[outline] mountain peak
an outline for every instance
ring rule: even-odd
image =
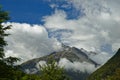
[[[26,72],[26,70],[29,70],[30,73],[35,72],[36,69],[36,72],[39,72],[38,68],[35,66],[37,65],[42,61],[46,62],[47,63],[50,59],[52,56],[52,60],[53,59],[61,65],[64,64],[66,64],[67,67],[66,72],[71,76],[74,78],[75,78],[75,80],[79,80],[79,77],[80,76],[82,77],[80,78],[85,78],[87,77],[89,73],[87,73],[89,69],[88,68],[89,64],[94,70],[98,65],[98,64],[89,58],[89,56],[84,52],[82,50],[75,47],[73,47],[67,46],[63,44],[62,47],[63,47],[62,51],[54,52],[48,55],[38,58],[31,60],[30,60],[26,62],[21,65],[22,70]],[[81,69],[85,70],[85,72],[83,71],[83,72],[79,70],[83,70]],[[84,66],[87,65],[87,68]],[[68,67],[70,67],[70,71],[69,69]],[[77,76],[78,74],[80,75],[78,76]],[[83,80],[85,79],[80,79]],[[76,79],[77,77],[78,79]],[[71,70],[72,69],[74,70]],[[76,70],[78,71],[75,71]]]

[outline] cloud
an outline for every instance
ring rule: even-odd
[[[75,71],[86,72],[91,73],[97,69],[95,66],[95,65],[85,62],[76,62],[78,61],[71,62],[65,58],[61,58],[59,62],[59,66],[63,67],[67,70],[71,70]]]
[[[63,3],[63,5],[69,6],[63,8],[65,9],[57,8],[58,3],[53,2],[53,4],[51,3],[55,0],[48,0],[51,2],[50,4],[51,7],[56,8],[52,15],[50,15],[44,16],[44,20],[43,18],[44,24],[42,25],[33,25],[16,23],[12,23],[14,27],[13,28],[10,32],[13,34],[7,38],[6,39],[8,42],[8,46],[6,52],[7,55],[13,55],[22,57],[26,59],[28,59],[41,56],[46,55],[51,52],[59,49],[61,44],[57,41],[59,40],[60,42],[70,46],[74,46],[78,48],[83,48],[88,51],[94,51],[98,53],[98,54],[95,59],[99,63],[103,63],[107,60],[108,60],[111,55],[112,54],[108,54],[108,53],[112,53],[116,51],[120,46],[120,20],[120,13],[119,9],[120,5],[120,0],[114,0],[116,1],[110,0],[65,0],[65,4]],[[76,13],[79,11],[80,14],[78,14],[76,19],[69,19],[67,18],[68,16],[66,9],[71,6],[73,7],[70,9],[77,9],[71,13]],[[104,60],[102,62],[101,60],[103,56]],[[103,49],[104,46],[107,49]],[[107,53],[107,54],[108,55],[104,54],[103,53]]]
[[[39,69],[40,69],[40,66],[45,66],[46,65],[46,61],[38,61],[40,62],[36,64],[36,68]]]
[[[111,55],[111,54],[106,55],[101,53],[112,53],[116,51],[120,46],[120,25],[120,13],[119,9],[120,5],[119,6],[120,2],[119,0],[112,1],[114,0],[99,0],[101,1],[95,0],[90,0],[92,1],[86,0],[70,0],[72,1],[66,0],[67,1],[69,5],[73,6],[78,12],[79,10],[81,14],[85,14],[83,15],[79,15],[77,19],[67,19],[67,15],[68,16],[66,11],[61,9],[56,9],[54,14],[44,17],[44,22],[45,22],[44,26],[49,30],[49,34],[53,33],[52,34],[53,35],[52,37],[58,38],[56,36],[60,36],[60,40],[61,42],[70,46],[74,46],[78,48],[83,48],[89,51],[94,51],[98,53],[100,53],[99,56],[97,61],[101,60],[99,58],[100,57],[106,57],[106,60],[103,60],[105,61],[108,60]],[[61,30],[68,30],[72,32],[67,32],[65,33],[61,32],[56,34],[57,33],[55,32]],[[106,50],[101,48],[104,47],[102,46],[106,47]],[[102,60],[102,62],[99,63],[105,63]],[[53,34],[54,32],[55,34],[55,37]],[[74,13],[76,13],[75,11]],[[107,45],[109,46],[106,46]]]
[[[96,28],[94,28],[93,24],[90,23],[92,22],[89,22],[88,18],[81,18],[77,20],[67,20],[66,17],[66,13],[65,15],[64,11],[59,11],[59,10],[55,12],[56,13],[51,16],[49,16],[45,17],[44,22],[45,20],[45,25],[44,25],[49,31],[50,29],[50,33],[48,34],[51,34],[51,32],[56,32],[56,30],[69,30],[73,32],[71,33],[69,33],[67,37],[67,34],[63,35],[65,34],[61,33],[62,35],[61,39],[64,44],[69,44],[71,46],[75,46],[79,48],[84,48],[88,50],[91,50],[91,48],[96,47],[96,49],[99,49],[100,43],[99,44],[100,39],[99,41],[100,38],[102,39],[102,36],[100,37],[101,34]],[[65,43],[66,42],[68,43]],[[96,46],[97,45],[99,46]]]
[[[103,64],[113,56],[113,54],[111,54],[104,52],[99,53],[101,54],[91,55],[93,54],[89,55],[90,59],[91,59],[99,64],[103,65]]]
[[[7,41],[8,45],[9,46],[6,46],[5,50],[6,56],[14,56],[19,57],[23,60],[25,61],[31,59],[43,56],[52,53],[50,52],[59,51],[61,48],[61,43],[54,38],[50,38],[49,39],[48,34],[46,30],[43,26],[39,25],[32,25],[24,23],[11,23],[10,22],[2,24],[5,26],[8,25],[12,25],[12,29],[8,30],[7,32],[11,34],[12,35],[10,35],[4,39]]]
[[[59,62],[57,63],[59,67],[64,67],[64,69],[69,70],[67,71],[72,70],[76,72],[80,71],[78,72],[84,72],[91,73],[97,69],[97,67],[95,67],[95,65],[85,62],[76,62],[78,61],[71,62],[67,59],[65,58],[61,58]],[[39,65],[43,66],[47,64],[46,63],[45,61],[40,61],[37,65],[36,63],[36,67],[39,69],[40,69],[39,66]]]
[[[90,19],[87,21],[91,23],[93,27],[98,28],[99,32],[100,30],[102,34],[104,32],[108,35],[104,36],[103,34],[100,36],[103,36],[103,39],[107,41],[105,42],[107,42],[112,45],[112,49],[113,51],[118,49],[120,46],[118,46],[120,42],[119,43],[120,39],[120,36],[118,35],[120,32],[119,33],[120,26],[119,28],[120,22],[119,24],[120,18],[120,13],[119,9],[120,5],[119,6],[120,2],[119,0],[112,1],[114,0],[99,0],[101,1],[95,0],[90,0],[92,1],[86,0],[72,0],[71,2],[74,6],[74,7],[78,9],[82,9],[85,15],[85,16],[82,17]],[[113,45],[118,44],[117,47],[116,47]],[[99,39],[98,37],[97,39]]]

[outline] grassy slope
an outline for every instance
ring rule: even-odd
[[[108,61],[107,63],[102,66],[102,67],[97,70],[92,74],[88,77],[88,80],[120,80],[120,48],[117,53],[109,60]]]

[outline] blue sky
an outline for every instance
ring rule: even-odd
[[[53,11],[53,10],[49,5],[47,2],[40,0],[34,0],[36,1],[30,0],[1,0],[1,5],[2,5],[4,10],[9,11],[11,19],[10,21],[15,22],[27,23],[34,24],[39,24],[43,23],[41,21],[42,17],[46,15],[50,15]]]
[[[77,18],[80,14],[79,10],[78,13],[77,10],[73,7],[72,6],[68,8],[66,8],[60,7],[64,4],[67,4],[67,2],[63,1],[60,2],[53,0],[50,2],[46,0],[33,0],[35,1],[31,0],[1,0],[0,4],[2,5],[4,10],[8,11],[11,14],[9,14],[11,18],[10,21],[13,22],[27,23],[32,24],[43,24],[43,21],[42,20],[44,16],[47,16],[52,14],[53,12],[54,14],[55,9],[58,9],[65,10],[68,16],[66,17],[69,19],[77,19]],[[52,3],[59,5],[59,7],[53,8],[50,7],[50,4],[54,4]],[[75,11],[76,13],[74,13]]]
[[[117,34],[120,34],[120,9],[119,11],[120,5],[120,0],[68,0],[1,0],[0,3],[3,6],[3,10],[8,11],[9,11],[11,19],[5,25],[9,24],[13,25],[13,27],[10,32],[12,34],[11,36],[7,38],[8,46],[6,51],[9,55],[13,55],[12,53],[14,53],[14,55],[19,57],[23,57],[21,53],[26,54],[26,55],[24,55],[24,58],[29,59],[33,58],[33,54],[34,58],[38,56],[42,56],[48,54],[53,51],[57,51],[61,46],[60,44],[62,43],[67,45],[72,46],[79,48],[83,48],[87,50],[88,51],[93,51],[99,53],[101,53],[93,59],[97,59],[97,61],[103,61],[99,63],[101,63],[108,59],[108,58],[112,55],[108,53],[112,53],[116,51],[120,46],[120,35]],[[25,56],[27,55],[29,55],[24,52],[28,52],[32,56]]]

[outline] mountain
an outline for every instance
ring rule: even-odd
[[[21,63],[21,67],[23,71],[27,73],[34,74],[39,73],[40,70],[38,69],[37,65],[38,65],[40,61],[44,61],[47,62],[49,61],[51,57],[57,62],[59,63],[61,60],[62,59],[64,59],[68,61],[66,64],[68,63],[73,64],[76,62],[77,64],[77,61],[80,65],[80,63],[82,64],[83,62],[84,66],[86,64],[90,65],[88,64],[94,65],[95,68],[96,66],[97,68],[98,64],[89,58],[89,57],[84,51],[74,47],[71,47],[63,45],[63,50],[58,52],[54,52],[48,55],[38,58],[33,59],[23,63],[22,65]],[[88,71],[81,72],[83,71],[77,71],[70,69],[72,70],[67,69],[69,70],[66,70],[66,72],[70,77],[71,75],[72,80],[85,80],[86,78],[86,77],[90,74],[86,72]],[[72,66],[67,66],[70,67]]]
[[[100,68],[93,73],[88,77],[88,80],[120,80],[120,48],[115,55],[110,59],[106,62],[108,63],[106,63]]]

